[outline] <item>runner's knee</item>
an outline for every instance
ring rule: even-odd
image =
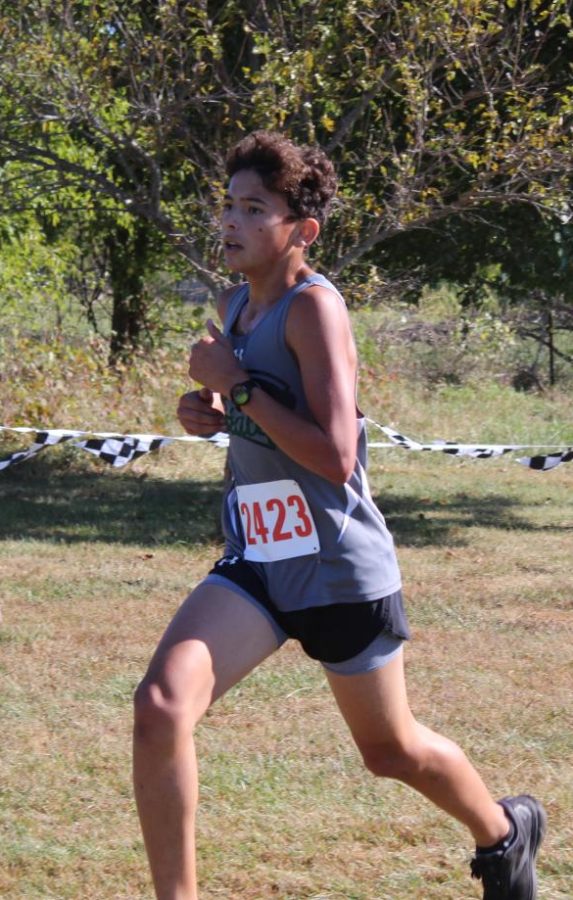
[[[415,745],[403,743],[399,741],[375,744],[360,748],[365,766],[375,776],[389,778],[407,782],[423,768],[421,757]]]
[[[163,675],[147,674],[138,686],[134,695],[134,731],[136,740],[164,745],[173,743],[180,737],[190,735],[209,704],[207,697],[208,692],[204,687],[200,672],[191,670],[168,679]]]
[[[174,743],[177,735],[187,727],[191,732],[193,724],[186,712],[183,705],[173,698],[168,697],[159,682],[146,678],[139,684],[134,696],[134,733],[136,741],[140,743],[150,743],[164,745]]]

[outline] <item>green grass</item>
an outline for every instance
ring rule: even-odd
[[[0,715],[0,896],[7,899],[143,900],[152,896],[131,790],[130,765],[131,695],[163,630],[184,594],[205,574],[221,549],[217,518],[224,454],[210,446],[176,445],[117,472],[70,448],[48,450],[35,460],[0,473]],[[540,858],[540,900],[570,900],[572,887],[573,720],[572,463],[545,474],[527,471],[511,458],[475,461],[395,450],[371,451],[371,488],[396,538],[414,638],[406,653],[411,702],[420,720],[459,741],[476,763],[496,796],[520,790],[535,791],[548,807],[549,833]],[[214,707],[197,732],[202,782],[198,849],[202,900],[469,900],[480,897],[479,886],[467,877],[471,843],[463,828],[401,785],[377,781],[364,771],[318,667],[290,643]],[[362,405],[377,422],[391,423],[417,438],[572,443],[570,397],[564,392],[525,396],[495,384],[432,388],[403,381],[379,369],[363,372]],[[98,398],[76,370],[43,397],[50,424],[81,427],[123,422],[125,429],[178,430],[171,410],[184,383],[184,364],[176,362],[159,376],[149,362],[125,381],[113,404]],[[5,399],[14,421],[18,404],[15,390]],[[52,404],[54,394],[68,397],[67,406]]]

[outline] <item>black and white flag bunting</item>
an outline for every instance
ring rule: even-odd
[[[401,447],[408,450],[423,451],[436,451],[451,455],[481,459],[497,457],[516,451],[528,449],[552,449],[548,445],[540,446],[517,444],[472,444],[440,441],[436,440],[430,443],[422,443],[407,437],[388,426],[382,426],[370,419],[366,420],[379,429],[390,438],[392,445]],[[573,447],[559,448],[557,452],[532,456],[525,456],[515,460],[535,471],[547,471],[561,464],[573,460]],[[369,447],[387,447],[387,444],[369,443]]]
[[[93,454],[103,461],[115,467],[120,467],[152,451],[157,450],[171,443],[171,439],[151,436],[136,436],[126,435],[120,437],[98,438],[94,437],[85,441],[76,442],[74,446],[85,450]]]
[[[100,459],[116,468],[121,467],[152,451],[158,450],[176,441],[190,442],[195,441],[207,441],[223,447],[228,445],[228,438],[226,434],[219,433],[207,439],[190,436],[170,436],[137,434],[121,435],[111,432],[68,431],[59,429],[47,430],[39,430],[27,427],[14,427],[0,426],[0,431],[34,434],[33,442],[27,450],[14,452],[0,460],[0,472],[10,466],[34,457],[47,447],[70,441],[75,448],[86,450]]]
[[[34,457],[49,446],[54,446],[69,440],[73,437],[80,434],[80,432],[68,432],[60,430],[39,430],[19,428],[8,428],[5,426],[0,426],[0,430],[5,431],[21,431],[32,432],[35,436],[33,442],[27,450],[13,452],[5,458],[0,460],[0,471],[14,464],[25,461]]]
[[[568,449],[554,454],[540,455],[516,460],[526,465],[531,469],[539,471],[547,471],[563,463],[573,461],[573,447]]]
[[[217,433],[208,438],[201,438],[188,435],[171,436],[138,434],[119,434],[111,432],[93,432],[23,427],[12,427],[0,425],[0,431],[23,433],[33,435],[32,443],[27,449],[13,452],[0,460],[0,471],[36,456],[46,448],[67,442],[76,448],[86,450],[115,468],[121,467],[152,451],[156,451],[174,442],[208,442],[222,448],[228,447],[228,434]],[[368,423],[379,429],[390,439],[390,443],[369,442],[368,447],[373,449],[388,448],[400,448],[413,451],[436,451],[451,455],[480,459],[498,457],[515,451],[531,449],[554,451],[536,455],[520,457],[516,461],[535,471],[546,471],[573,460],[573,447],[559,448],[548,445],[501,444],[475,444],[438,441],[423,443],[410,438],[387,426],[380,425],[373,420],[367,419]]]

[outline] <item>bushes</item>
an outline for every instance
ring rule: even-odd
[[[49,342],[15,332],[0,339],[0,389],[3,395],[2,424],[64,428],[131,431],[161,430],[174,427],[174,411],[178,395],[187,389],[185,341],[181,341],[180,349],[158,348],[151,354],[142,352],[135,355],[132,364],[111,369],[107,366],[108,348],[106,340],[94,337],[81,343],[68,343],[60,336]]]
[[[521,339],[510,317],[483,308],[479,311],[462,310],[454,287],[442,286],[437,292],[425,291],[419,307],[395,302],[351,311],[361,362],[361,400],[372,414],[410,421],[416,408],[415,421],[422,427],[433,427],[424,421],[423,398],[448,390],[459,411],[466,401],[471,408],[490,387],[500,386],[505,399],[515,397],[514,388],[529,390],[547,386],[536,343]],[[16,329],[0,335],[0,389],[3,398],[1,424],[121,432],[182,433],[174,413],[179,395],[192,387],[187,376],[187,355],[190,336],[204,327],[191,308],[185,321],[178,316],[179,328],[175,328],[166,314],[155,332],[156,347],[135,353],[131,365],[108,366],[108,340],[97,335],[75,336],[36,334]],[[573,379],[570,366],[562,365],[557,393],[567,394]],[[534,371],[536,376],[524,381],[523,373]]]
[[[423,288],[418,306],[403,304],[387,304],[370,311],[371,325],[363,330],[368,347],[368,358],[379,358],[386,370],[399,377],[430,386],[441,384],[462,385],[488,380],[510,385],[519,390],[543,389],[550,384],[546,347],[532,334],[523,335],[521,310],[504,309],[494,295],[476,307],[463,307],[456,285],[442,283],[435,289]],[[562,387],[573,384],[573,368],[563,354],[557,361],[557,382]],[[564,354],[571,351],[567,345],[573,345],[573,334],[564,332],[559,338]]]

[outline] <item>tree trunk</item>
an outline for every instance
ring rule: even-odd
[[[146,270],[150,244],[149,225],[144,222],[136,222],[133,231],[119,225],[106,241],[109,265],[109,275],[111,284],[113,303],[109,360],[111,367],[121,361],[129,361],[134,350],[139,346],[146,319],[146,306],[144,292]]]
[[[555,355],[554,332],[554,325],[553,312],[550,307],[547,313],[546,333],[547,337],[547,343],[549,354],[549,382],[551,386],[554,386],[556,382],[555,369]]]

